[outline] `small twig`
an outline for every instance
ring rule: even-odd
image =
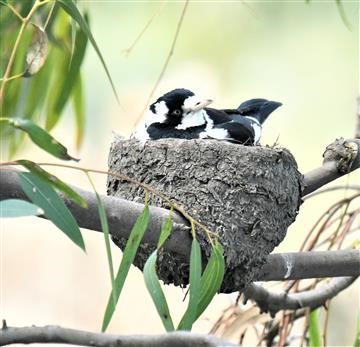
[[[16,17],[22,22],[24,19],[21,15],[10,3],[6,2],[0,1],[1,4],[9,8]]]
[[[45,1],[36,0],[33,6],[26,17],[22,19],[22,22],[18,33],[11,53],[3,78],[0,89],[0,105],[2,105],[4,96],[5,88],[6,85],[9,79],[10,74],[14,63],[17,51],[24,33],[27,25],[33,15],[40,6],[42,6],[50,1],[51,0],[43,0]]]
[[[176,28],[175,34],[169,51],[158,78],[155,83],[150,93],[144,108],[141,112],[136,119],[134,123],[134,127],[136,127],[137,126],[139,121],[143,115],[147,108],[165,73],[171,58],[174,52],[175,47],[183,21],[187,8],[189,1],[190,0],[186,0]]]
[[[273,318],[277,312],[281,310],[295,310],[307,307],[313,309],[323,305],[328,300],[334,297],[340,292],[351,285],[358,277],[342,277],[332,279],[329,283],[317,288],[307,291],[289,294],[284,292],[278,293],[271,292],[259,285],[253,283],[245,289],[244,294],[248,299],[254,300],[262,311],[269,312]]]
[[[323,329],[322,335],[323,341],[323,346],[326,347],[327,345],[327,332],[329,319],[330,311],[329,307],[331,302],[331,300],[329,300],[323,305],[326,307],[325,312],[325,317]]]
[[[346,236],[349,232],[351,228],[352,225],[356,219],[356,218],[359,214],[359,211],[356,211],[350,215],[350,217],[346,223],[341,234],[339,235],[338,240],[334,240],[334,244],[336,242],[338,242],[338,249],[340,249],[344,240]]]
[[[43,29],[45,31],[49,23],[51,18],[56,5],[56,1],[53,1],[53,3],[51,7],[45,22]]]
[[[310,309],[306,309],[303,331],[300,342],[299,347],[302,347],[304,343],[308,329],[310,314],[311,310]]]
[[[141,38],[153,21],[161,12],[165,5],[167,1],[165,0],[163,0],[157,9],[150,18],[144,27],[138,35],[133,42],[128,48],[123,50],[123,51],[125,54],[127,58],[131,52],[134,48],[135,46]]]
[[[347,213],[351,200],[349,200],[349,201],[345,203],[345,207],[343,213],[342,213],[337,227],[335,231],[332,235],[332,240],[331,238],[330,244],[328,247],[328,249],[331,249],[334,244],[338,234],[343,224],[344,219],[347,214]],[[359,195],[360,197],[360,194]]]
[[[280,328],[281,332],[280,333],[280,338],[278,343],[278,347],[282,347],[285,346],[286,341],[288,333],[288,327],[289,319],[288,315],[287,315],[284,310],[282,317]]]

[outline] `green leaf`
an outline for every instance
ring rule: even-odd
[[[21,91],[24,83],[24,79],[20,78],[16,78],[8,82],[5,90],[3,99],[3,103],[0,108],[0,115],[5,117],[15,115],[19,108]],[[11,76],[15,76],[24,72],[25,58],[26,53],[29,46],[31,42],[33,32],[27,27],[18,47],[15,57],[14,63],[11,70]],[[16,36],[18,32],[18,28],[15,28],[8,33],[2,33],[1,38],[1,51],[6,57],[6,53],[10,54],[11,51],[15,42]],[[2,70],[1,66],[0,70]]]
[[[83,93],[81,74],[79,73],[76,80],[73,90],[72,95],[73,107],[75,115],[76,131],[75,138],[76,148],[79,149],[83,141],[84,132],[85,128],[85,103]]]
[[[196,320],[198,318],[197,313],[201,287],[200,288],[202,267],[201,260],[201,250],[198,241],[194,238],[192,242],[191,252],[190,259],[190,296],[188,305],[187,309],[178,326],[177,330],[191,330],[193,324]]]
[[[108,301],[103,320],[102,329],[102,333],[106,330],[109,324],[115,309],[115,307],[120,295],[126,278],[130,267],[133,262],[138,248],[148,225],[150,217],[148,204],[146,204],[142,212],[137,219],[133,227],[123,253],[123,255],[115,280],[115,289],[116,287],[115,296],[112,292]],[[115,297],[115,303],[113,297]]]
[[[26,99],[24,114],[26,118],[31,119],[33,118],[36,111],[41,111],[45,101],[48,91],[52,74],[53,74],[54,59],[53,49],[50,49],[48,56],[44,65],[38,73],[32,77],[29,81],[29,87]]]
[[[87,37],[82,30],[78,30],[76,34],[75,43],[75,48],[74,53],[71,58],[71,62],[66,73],[66,77],[63,84],[60,89],[60,94],[57,99],[55,105],[53,112],[59,115],[62,111],[68,99],[72,92],[74,86],[76,82],[85,53],[88,40]]]
[[[343,5],[344,4],[340,1],[342,0],[335,0],[336,2],[337,8],[340,16],[343,22],[347,29],[351,31],[352,29],[352,27],[348,19],[347,18]]]
[[[82,197],[68,185],[57,177],[46,171],[40,167],[40,166],[33,162],[28,160],[17,160],[16,162],[28,169],[31,173],[35,175],[55,188],[63,192],[64,194],[75,202],[80,206],[84,208],[88,207],[86,200]]]
[[[148,290],[154,303],[158,313],[167,332],[174,331],[174,327],[165,296],[162,290],[157,276],[156,271],[157,249],[150,256],[146,262],[143,271],[145,283]]]
[[[354,347],[360,347],[360,312],[359,310],[357,320],[357,324],[355,338]]]
[[[115,293],[116,291],[114,275],[113,262],[111,251],[110,243],[109,230],[107,218],[105,208],[103,202],[98,194],[94,184],[89,173],[87,173],[87,176],[93,188],[95,195],[96,195],[98,211],[105,242],[107,257],[109,270],[112,289],[112,295],[113,303],[116,303],[116,298]]]
[[[77,245],[82,249],[85,250],[85,245],[80,231],[75,219],[62,200],[50,185],[31,173],[25,172],[19,172],[18,174],[20,178],[20,183],[25,193],[34,204],[38,206],[44,211],[44,215],[50,220],[72,240]]]
[[[94,38],[86,21],[79,11],[76,5],[73,0],[58,0],[59,3],[66,12],[78,23],[80,27],[87,36],[96,52],[103,66],[110,83],[113,91],[118,102],[120,102],[113,82],[105,62]]]
[[[172,223],[171,214],[171,210],[163,226],[162,227],[160,235],[157,246],[157,249],[160,249],[171,233],[172,229]]]
[[[29,202],[23,200],[15,199],[6,199],[8,200],[4,200],[0,201],[0,217],[2,218],[13,217],[34,216],[43,214],[43,211],[37,206]]]
[[[76,44],[77,28],[76,22],[73,18],[71,21],[71,56],[70,63],[71,61],[75,51]],[[87,19],[86,22],[88,22]]]
[[[20,118],[0,118],[0,121],[6,122],[10,125],[18,129],[25,131],[30,137],[32,141],[41,148],[47,152],[60,159],[65,160],[69,160],[80,161],[72,157],[68,153],[66,147],[56,140],[47,132],[28,119]]]
[[[312,347],[318,347],[322,346],[322,341],[319,328],[318,315],[318,310],[314,310],[310,312],[309,325],[309,346]]]
[[[60,119],[61,115],[61,109],[59,114],[56,110],[56,106],[58,103],[59,98],[66,83],[69,65],[69,57],[68,53],[59,48],[54,49],[53,58],[56,63],[53,70],[51,84],[52,82],[52,90],[48,95],[46,107],[46,113],[45,130],[50,131],[57,124]],[[59,12],[62,13],[63,11]]]
[[[220,289],[224,275],[225,269],[225,264],[223,254],[223,249],[220,243],[216,243],[213,248],[212,253],[203,273],[200,283],[200,295],[197,312],[196,319],[201,315],[210,303],[212,299],[218,291]]]

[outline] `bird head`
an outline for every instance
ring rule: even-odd
[[[175,127],[181,124],[185,118],[193,118],[197,113],[210,104],[213,100],[207,99],[203,100],[195,95],[192,91],[185,89],[175,89],[165,94],[156,100],[149,108],[149,112],[146,123],[148,124],[155,123],[164,123]]]

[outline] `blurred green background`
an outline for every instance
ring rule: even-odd
[[[173,88],[184,87],[214,101],[213,107],[232,108],[247,99],[261,97],[282,102],[283,106],[271,115],[264,125],[262,144],[271,145],[276,142],[290,150],[296,158],[301,172],[306,172],[320,165],[325,146],[341,135],[347,139],[355,135],[356,99],[359,94],[359,3],[355,1],[342,1],[346,17],[351,26],[349,30],[341,18],[335,1],[293,1],[190,1],[175,49],[167,70],[155,94],[154,99]],[[156,1],[78,1],[80,8],[89,10],[91,28],[107,64],[119,94],[120,106],[116,102],[109,83],[94,50],[89,45],[83,68],[86,109],[86,128],[83,146],[79,153],[82,166],[103,169],[107,168],[107,155],[114,131],[126,136],[132,133],[137,116],[141,113],[168,54],[184,3],[179,1],[160,2]],[[2,314],[12,325],[45,324],[57,324],[77,328],[98,330],[110,288],[102,236],[90,231],[84,233],[88,251],[85,257],[47,221],[25,218],[8,221],[1,220]],[[162,333],[161,323],[146,291],[140,271],[133,268],[119,303],[119,308],[109,331],[120,333]],[[330,322],[329,336],[331,345],[352,344],[359,301],[358,283],[334,300]],[[296,251],[311,226],[326,207],[348,193],[341,192],[310,200],[303,205],[296,223],[290,228],[287,238],[276,251]],[[195,331],[207,332],[221,312],[232,300],[232,296],[220,295],[195,326]],[[72,110],[68,107],[64,116],[52,133],[74,153],[74,126]],[[183,293],[179,288],[165,287],[175,318],[179,317],[185,306],[182,302]],[[48,160],[48,156],[32,146],[27,146],[16,156],[41,161]],[[58,169],[56,173],[73,184],[90,189],[80,174]],[[124,52],[134,41],[149,20],[156,13],[152,23],[128,56]],[[360,178],[358,172],[342,179],[340,183],[358,183]],[[105,177],[96,177],[99,191],[105,192]],[[113,246],[113,252],[119,260],[120,252]]]

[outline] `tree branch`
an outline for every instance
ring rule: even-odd
[[[351,139],[345,140],[341,138],[328,145],[323,155],[324,161],[322,166],[309,172],[304,175],[304,183],[305,187],[303,192],[303,196],[306,196],[324,185],[334,180],[359,168],[360,166],[360,139]]]
[[[262,268],[258,276],[255,281],[269,281],[290,280],[312,278],[339,277],[348,276],[360,276],[360,250],[338,250],[340,251],[302,252],[291,253],[269,254],[267,263]]]
[[[256,302],[262,312],[269,312],[273,318],[277,312],[281,310],[295,310],[307,307],[312,309],[323,305],[328,300],[334,297],[340,292],[351,285],[357,278],[355,277],[341,277],[332,279],[329,283],[314,289],[302,292],[289,294],[285,292],[279,293],[274,293],[269,291],[260,285],[253,283],[244,291],[245,300],[250,299]]]
[[[144,207],[142,204],[110,196],[101,195],[106,213],[109,226],[110,234],[118,238],[122,237],[128,239],[131,229]],[[97,200],[95,194],[75,187],[73,187],[87,202],[88,208],[82,208],[70,199],[64,196],[62,198],[73,215],[81,228],[102,232],[102,230],[97,208]],[[164,247],[184,257],[188,257],[190,253],[191,243],[191,238],[188,229],[186,220],[174,211],[173,216],[173,230]],[[18,177],[17,170],[7,167],[0,169],[0,200],[13,199],[29,200],[23,191]],[[150,244],[156,245],[159,238],[161,228],[170,211],[159,207],[151,206],[150,211],[151,219],[146,233],[144,236],[143,241]]]
[[[349,251],[308,252],[294,253],[270,254],[256,281],[282,280],[344,276],[360,276],[360,252],[356,250]],[[108,196],[101,196],[107,214],[110,234],[116,237],[128,238],[132,226],[143,208],[142,204]],[[102,232],[98,215],[96,198],[93,193],[75,188],[84,197],[88,204],[88,209],[82,208],[70,200],[64,197],[64,201],[76,219],[80,227]],[[178,215],[174,214],[174,227],[170,237],[164,247],[168,250],[188,262],[191,246],[191,237],[187,229],[186,221]],[[20,185],[16,170],[8,168],[0,170],[0,200],[15,198],[19,199],[28,200]],[[151,220],[143,241],[156,246],[161,228],[170,211],[162,208],[150,207]],[[237,291],[238,287],[232,290]]]
[[[18,343],[59,343],[86,346],[105,347],[110,346],[114,347],[118,346],[125,347],[163,347],[172,346],[185,347],[200,346],[205,347],[230,346],[237,346],[231,343],[227,342],[210,335],[199,334],[182,331],[180,332],[174,332],[162,335],[141,335],[125,336],[91,332],[64,328],[57,326],[50,326],[38,327],[34,326],[28,327],[8,327],[3,323],[3,327],[0,331],[0,346]]]

